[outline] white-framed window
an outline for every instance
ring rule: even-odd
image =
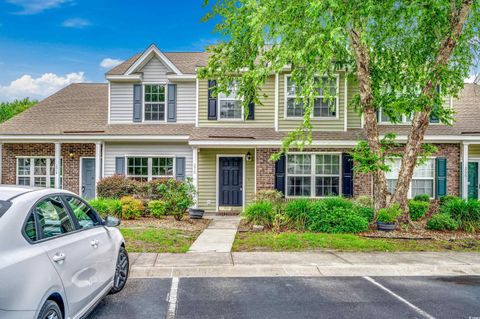
[[[328,153],[301,153],[297,154],[286,154],[287,162],[286,197],[316,197],[339,196],[341,187],[341,155]]]
[[[148,181],[161,178],[165,178],[174,177],[174,157],[135,157],[127,157],[126,166],[127,177],[140,181]]]
[[[52,157],[17,157],[17,178],[16,185],[34,186],[36,187],[55,188],[55,159]],[[63,186],[63,161],[60,162],[60,185]]]
[[[221,92],[218,94],[219,112],[219,120],[243,120],[243,112],[242,99],[237,96],[237,85],[234,81],[229,88],[229,95]]]
[[[315,97],[312,116],[314,118],[337,118],[338,112],[338,76],[336,80],[329,79],[326,77],[315,77],[316,82],[323,81],[322,88],[317,88],[317,94]],[[292,80],[290,75],[286,75],[285,80],[285,117],[290,118],[303,117],[304,111],[303,106],[303,102],[296,102],[300,90]],[[329,96],[335,99],[327,99],[325,95],[324,88],[330,88]]]
[[[408,197],[411,198],[421,194],[426,194],[433,198],[435,193],[435,158],[429,158],[424,164],[415,167],[409,191]],[[399,173],[401,164],[401,158],[395,158],[392,163],[389,163],[391,171],[386,173],[387,182],[389,191],[392,193],[396,190],[395,189]]]
[[[144,84],[144,121],[166,121],[166,105],[165,101],[166,97],[166,86],[162,84]]]

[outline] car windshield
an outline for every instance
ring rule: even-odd
[[[7,201],[4,201],[0,200],[0,219],[3,216],[10,207],[12,203]]]

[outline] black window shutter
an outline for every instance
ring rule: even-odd
[[[141,115],[142,109],[142,85],[140,84],[134,84],[133,88],[134,92],[133,97],[133,122],[141,122],[142,120],[142,113]]]
[[[125,157],[116,157],[115,160],[115,174],[120,175],[125,175]]]
[[[176,109],[177,101],[176,103],[177,93],[177,85],[175,84],[168,84],[168,91],[167,89],[168,98],[167,120],[169,122],[176,122]]]
[[[447,159],[442,157],[437,157],[436,160],[436,198],[439,198],[443,196],[447,195]]]
[[[275,189],[285,195],[286,174],[286,158],[284,154],[283,153],[275,164]]]
[[[185,176],[186,158],[184,157],[176,157],[175,169],[176,171],[176,179],[180,181],[184,181],[185,180]]]
[[[254,120],[255,106],[254,102],[250,102],[252,103],[249,103],[248,108],[248,115],[247,120]]]
[[[213,88],[216,87],[216,80],[208,80],[208,120],[217,120],[217,106],[218,102],[217,100],[217,96],[214,96],[213,92]]]
[[[342,195],[346,197],[352,197],[353,195],[353,160],[351,155],[343,152],[342,157]]]

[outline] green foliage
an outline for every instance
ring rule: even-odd
[[[164,182],[158,185],[157,190],[159,196],[166,206],[165,209],[169,215],[173,215],[176,220],[181,220],[187,211],[194,203],[195,189],[190,179],[184,182],[178,181],[174,179],[165,179]]]
[[[448,195],[440,197],[440,206],[442,206],[446,205],[449,201],[453,200],[460,199],[458,196],[452,195]]]
[[[402,215],[402,211],[399,205],[398,204],[394,204],[389,207],[380,209],[378,212],[377,219],[378,222],[390,223],[394,223],[398,221],[396,220]]]
[[[311,207],[312,203],[309,199],[303,198],[295,199],[287,202],[285,206],[285,214],[292,228],[299,230],[304,230],[309,216],[309,211]]]
[[[120,201],[120,200],[112,198],[99,198],[88,201],[90,202],[88,203],[99,213],[102,218],[104,218],[108,215],[120,217],[122,213],[122,205]]]
[[[460,228],[468,232],[475,232],[480,230],[480,201],[474,199],[470,199],[466,201],[460,198],[456,197],[443,202],[440,208],[440,213],[448,215],[458,222]]]
[[[8,120],[18,114],[26,110],[34,105],[38,103],[39,102],[35,100],[31,100],[28,98],[26,98],[22,100],[15,100],[11,102],[4,102],[0,103],[0,123],[2,123]]]
[[[145,208],[141,200],[139,199],[134,198],[130,196],[125,196],[120,199],[120,200],[122,207],[122,211],[121,218],[126,219],[136,219],[140,217],[141,217],[145,210]]]
[[[308,226],[308,230],[317,232],[336,233],[355,233],[368,230],[368,220],[365,218],[357,214],[354,210],[339,206],[338,206],[318,214],[311,214],[311,221]]]
[[[265,200],[261,201],[255,202],[247,206],[244,211],[243,215],[248,222],[259,225],[262,225],[266,227],[271,227],[273,224],[275,213],[273,205],[271,202]]]
[[[283,194],[280,192],[274,189],[264,189],[257,191],[257,192],[255,196],[255,201],[270,201],[276,205],[282,203],[284,199],[283,198]]]
[[[368,207],[373,207],[373,199],[371,196],[363,195],[355,198],[354,202],[361,206]]]
[[[410,200],[408,203],[409,213],[412,220],[415,221],[425,216],[425,215],[428,211],[430,205],[429,202],[422,201],[418,200]]]
[[[163,216],[167,215],[167,205],[164,201],[160,200],[153,200],[148,203],[148,209],[151,215],[156,218],[165,217]]]
[[[415,196],[414,199],[416,201],[430,202],[430,196],[427,194],[419,194]]]
[[[117,175],[113,175],[115,176],[106,177],[100,180],[97,185],[97,192],[99,197],[104,198],[114,198],[119,199],[125,196],[129,196],[138,195],[141,188],[141,183],[131,179],[126,178],[123,176]]]
[[[432,216],[432,217],[427,223],[427,229],[434,230],[457,230],[459,226],[457,222],[450,215],[446,214],[436,214]]]
[[[372,207],[368,207],[360,205],[354,205],[353,210],[359,215],[363,217],[369,221],[370,222],[373,220],[374,216],[374,210]]]

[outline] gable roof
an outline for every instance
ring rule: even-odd
[[[207,61],[210,53],[204,52],[161,52],[165,58],[167,58],[181,73],[186,74],[196,74],[196,68],[207,65]],[[144,52],[136,54],[111,70],[106,73],[106,75],[126,75],[129,70],[134,64],[139,63],[142,58],[148,58],[153,48],[151,47]],[[160,50],[156,49],[160,52]]]

